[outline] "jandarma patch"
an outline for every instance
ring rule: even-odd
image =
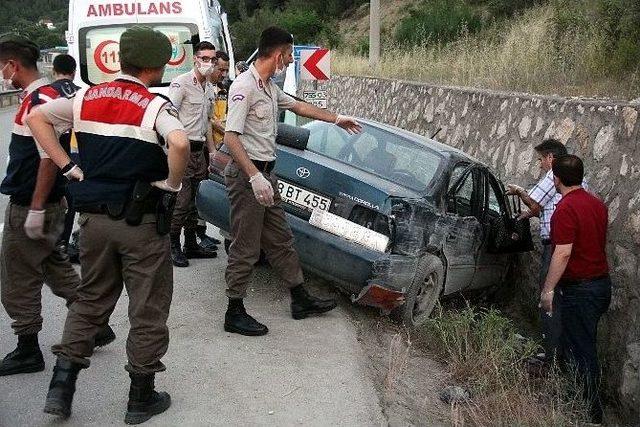
[[[237,102],[243,101],[245,98],[245,96],[241,94],[237,94],[232,97],[232,101]]]

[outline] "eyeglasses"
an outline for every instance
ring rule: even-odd
[[[197,56],[195,57],[205,63],[210,63],[217,59],[215,58],[217,57],[201,56]]]

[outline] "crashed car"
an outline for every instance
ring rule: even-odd
[[[528,223],[515,227],[517,215],[505,194],[504,186],[486,166],[456,149],[407,131],[372,121],[362,120],[363,132],[353,136],[332,124],[313,120],[300,129],[280,124],[275,172],[279,180],[278,190],[295,238],[295,245],[304,268],[330,281],[352,296],[352,301],[395,312],[407,325],[419,325],[426,320],[440,297],[462,291],[500,285],[505,279],[514,253],[531,249],[531,235],[518,230],[528,230]],[[214,165],[210,179],[202,182],[197,195],[197,206],[202,218],[220,228],[224,236],[229,237],[229,204],[222,171],[226,162],[223,154]]]

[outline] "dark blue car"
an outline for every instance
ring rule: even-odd
[[[314,120],[304,126],[310,133],[305,151],[279,144],[275,171],[280,180],[279,189],[301,262],[306,269],[329,280],[351,295],[353,301],[395,312],[408,324],[418,325],[428,317],[439,297],[463,290],[501,285],[512,261],[511,253],[531,249],[531,240],[524,223],[519,228],[502,184],[487,167],[456,149],[407,131],[362,119],[363,133],[351,135],[334,125]],[[197,200],[198,210],[203,218],[221,229],[222,234],[229,238],[229,204],[222,174],[218,171],[200,185]]]

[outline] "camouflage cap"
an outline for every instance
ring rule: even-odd
[[[2,45],[7,45],[11,44],[15,46],[23,48],[28,49],[33,56],[36,61],[40,58],[40,50],[38,46],[33,42],[27,38],[23,36],[19,35],[15,33],[5,33],[0,36],[0,50],[2,47]]]
[[[139,68],[157,68],[165,66],[171,58],[172,54],[172,46],[167,36],[147,26],[141,26],[137,25],[128,29],[121,35],[120,42],[120,56],[122,61]]]

